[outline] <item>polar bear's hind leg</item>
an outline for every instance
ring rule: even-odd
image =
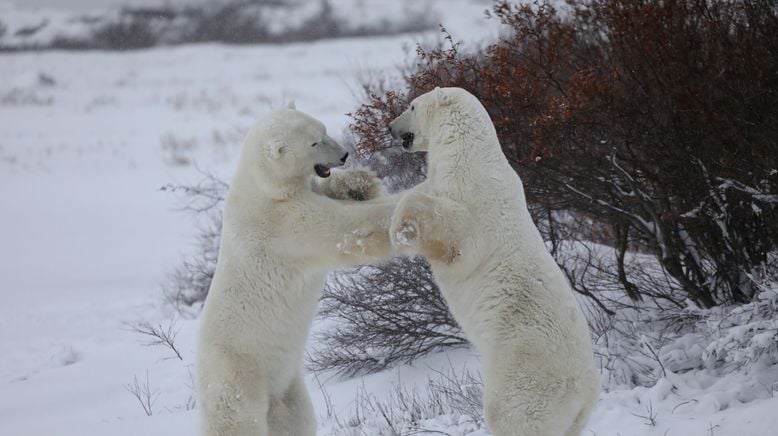
[[[484,382],[484,417],[489,428],[494,436],[562,436],[571,434],[576,418],[581,415],[584,404],[585,396],[572,377],[561,376],[559,371],[554,371],[552,360],[542,360],[543,366],[532,362],[531,355],[513,357],[522,360],[503,367],[490,366],[486,371]]]
[[[269,404],[267,398],[245,399],[238,398],[239,394],[225,393],[225,396],[216,396],[212,404],[202,406],[204,409],[203,434],[210,436],[269,436],[267,419],[266,418]]]
[[[268,414],[268,419],[270,430],[270,434],[274,436],[314,436],[316,433],[316,423],[314,411],[312,403],[303,381],[302,374],[298,374],[282,397],[276,400],[271,402]]]
[[[591,379],[593,382],[582,395],[583,400],[581,409],[574,420],[572,425],[567,432],[565,436],[577,436],[581,435],[586,425],[593,410],[598,403],[600,391],[599,383],[599,376],[595,375]]]

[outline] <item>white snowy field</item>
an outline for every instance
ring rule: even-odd
[[[0,213],[0,369],[0,436],[85,435],[194,435],[199,425],[192,382],[197,320],[180,319],[162,300],[160,285],[172,267],[191,249],[196,223],[176,210],[175,198],[158,188],[169,183],[198,180],[197,166],[229,179],[243,135],[254,119],[294,98],[298,108],[322,120],[336,138],[342,134],[357,103],[354,93],[360,77],[395,73],[418,41],[437,37],[435,33],[270,46],[195,45],[127,52],[54,52],[0,54],[0,195],[5,204]],[[585,435],[778,435],[778,400],[774,374],[767,372],[761,378],[738,375],[717,378],[710,374],[669,374],[651,388],[622,388],[608,384]],[[427,380],[448,369],[478,371],[478,356],[471,350],[456,350],[379,374],[342,381],[328,374],[310,375],[308,382],[320,420],[320,434],[390,434],[377,414],[353,418],[362,398],[385,399],[399,386],[424,391]],[[484,2],[456,0],[441,9],[442,19],[454,36],[471,42],[495,34],[495,24],[481,19]],[[488,435],[465,416],[448,415],[421,420],[416,429],[403,429],[402,434]],[[182,360],[163,347],[144,346],[144,338],[128,326],[142,320],[174,327]],[[150,417],[126,388],[137,380],[141,388],[148,383],[153,400]],[[351,423],[362,427],[344,430]]]

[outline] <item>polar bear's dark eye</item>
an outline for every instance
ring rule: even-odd
[[[314,147],[319,143],[316,142],[311,145],[313,147]]]
[[[413,111],[415,110],[415,106],[412,105],[411,108],[412,112]]]

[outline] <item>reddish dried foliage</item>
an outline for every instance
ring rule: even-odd
[[[387,145],[386,126],[416,96],[439,86],[460,86],[478,96],[491,115],[507,158],[522,176],[530,201],[550,209],[565,209],[587,214],[613,229],[613,246],[626,248],[625,238],[654,251],[668,273],[676,279],[693,300],[705,306],[731,301],[747,301],[755,294],[748,278],[776,249],[778,238],[778,30],[778,5],[768,0],[595,0],[569,3],[563,18],[547,3],[517,6],[501,0],[492,13],[512,30],[509,36],[476,54],[463,54],[447,33],[448,49],[418,50],[417,70],[407,77],[406,91],[375,96],[354,114],[353,130],[358,134],[358,149],[368,152]]]

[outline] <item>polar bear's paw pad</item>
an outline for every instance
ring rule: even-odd
[[[382,182],[373,171],[367,169],[357,168],[353,168],[333,173],[333,179],[330,183],[334,198],[346,200],[366,201],[383,196],[383,186]]]
[[[362,235],[355,232],[354,233],[346,235],[343,241],[336,244],[337,251],[343,254],[352,255],[361,255],[366,252],[367,244]]]
[[[354,189],[349,189],[348,192],[348,197],[353,200],[360,201],[364,201],[373,198],[368,195],[366,195],[364,191],[362,191]]]
[[[401,223],[398,227],[395,232],[395,239],[397,244],[407,246],[413,245],[417,239],[419,235],[418,224],[413,220],[408,220]]]

